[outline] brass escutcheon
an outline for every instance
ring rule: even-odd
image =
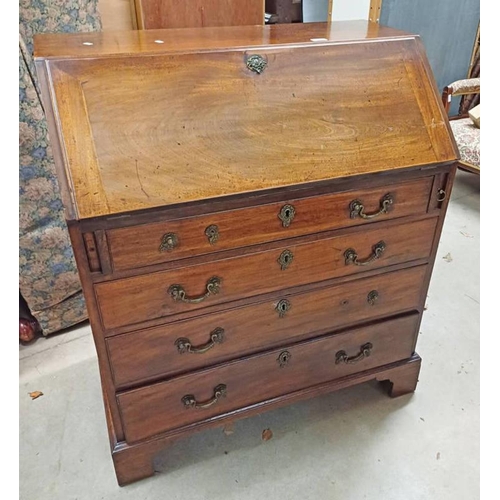
[[[176,234],[174,233],[167,233],[163,235],[161,239],[161,243],[159,247],[159,251],[161,252],[168,251],[172,251],[178,244],[178,238]]]
[[[377,290],[373,290],[369,292],[367,296],[367,302],[371,305],[375,305],[375,304],[379,297]]]
[[[282,222],[282,226],[285,228],[289,227],[295,216],[295,209],[293,205],[287,204],[281,208],[281,209],[278,215],[278,217]]]
[[[261,74],[267,66],[267,62],[265,58],[259,55],[252,55],[247,58],[246,63],[247,68],[254,72],[258,73],[256,74]]]
[[[284,351],[280,353],[277,359],[278,365],[279,363],[280,368],[283,368],[289,364],[291,357],[291,353],[288,351]]]
[[[293,253],[289,250],[287,249],[282,252],[277,260],[280,265],[282,271],[287,269],[289,267],[293,260]]]
[[[219,238],[219,234],[218,227],[217,225],[209,225],[205,230],[205,234],[210,244],[213,245],[217,242]]]
[[[289,311],[291,307],[291,303],[286,299],[281,299],[277,304],[275,308],[275,309],[278,313],[280,318],[283,318],[288,311]]]

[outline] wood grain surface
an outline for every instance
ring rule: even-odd
[[[188,28],[218,26],[236,26],[264,24],[264,0],[135,0],[135,5],[139,29]]]
[[[115,383],[118,387],[193,370],[316,335],[322,332],[333,331],[343,326],[418,308],[420,300],[421,286],[426,270],[426,265],[401,271],[389,273],[311,292],[292,294],[285,293],[278,299],[250,305],[146,330],[114,336],[106,340]],[[210,333],[219,328],[224,329],[224,341],[202,354],[185,352],[180,354],[176,345],[178,338],[187,338],[194,347],[204,345],[210,341]],[[280,315],[277,307],[284,299],[290,309]],[[378,294],[374,302],[370,303],[367,296],[374,291]]]
[[[247,209],[233,210],[165,222],[140,225],[108,230],[107,239],[114,270],[137,268],[169,261],[241,247],[339,228],[393,219],[410,215],[417,215],[426,213],[433,177],[426,177],[405,183],[389,185],[321,196],[298,199],[289,198],[279,203],[265,204]],[[391,195],[393,202],[388,212],[370,219],[364,219],[359,216],[352,218],[350,204],[357,199],[362,203],[367,214],[377,213],[381,207],[381,201],[385,195]],[[175,234],[178,243],[171,251],[160,250],[161,242],[165,234]],[[279,216],[283,208],[290,204],[295,214],[286,228]],[[217,225],[218,239],[212,244],[204,232],[211,225]]]
[[[439,99],[428,82],[419,45],[410,37],[351,44],[330,42],[280,45],[258,48],[243,44],[239,48],[188,53],[170,53],[167,49],[150,57],[112,57],[104,59],[80,59],[48,61],[53,101],[58,109],[60,130],[66,150],[65,160],[69,166],[70,184],[77,204],[73,211],[77,217],[86,218],[262,190],[453,160],[456,155]],[[246,66],[247,57],[258,54],[268,62],[262,74],[253,73]]]
[[[192,373],[164,382],[118,394],[118,401],[123,419],[126,442],[134,442],[177,427],[209,418],[215,415],[254,404],[267,399],[392,362],[411,357],[418,315],[409,316],[297,344]],[[181,401],[183,396],[192,394],[199,402],[208,401],[213,396],[214,388],[221,383],[227,385],[227,395],[208,409],[186,409]],[[373,343],[371,355],[353,364],[336,364],[336,354],[343,349],[349,357],[356,356],[365,343]],[[278,357],[284,350],[290,354],[290,361],[286,366],[280,367]]]
[[[341,236],[325,234],[324,238],[299,244],[292,242],[283,247],[260,251],[239,257],[229,258],[181,268],[96,284],[94,287],[99,304],[104,328],[109,329],[178,313],[200,310],[208,305],[227,303],[233,300],[338,277],[357,274],[367,270],[428,257],[431,250],[437,218],[432,218],[411,223],[366,229]],[[205,294],[207,281],[218,276],[222,282],[219,294],[209,296],[201,303],[186,303],[173,300],[168,291],[171,285],[182,285],[188,296],[197,297]],[[386,249],[380,257],[366,266],[346,265],[344,253],[349,248],[355,249],[361,259],[368,259],[372,254],[374,245],[381,241],[385,241]],[[282,270],[278,260],[285,250],[292,252],[293,258],[288,268]]]
[[[415,36],[399,30],[364,21],[351,21],[347,22],[317,23],[300,23],[288,25],[213,27],[125,31],[109,31],[86,33],[62,34],[58,33],[48,34],[37,34],[34,38],[34,59],[90,58],[123,55],[165,54],[191,51],[207,51],[241,47],[265,47],[277,45],[321,44],[325,42],[367,41],[400,38],[410,38]],[[164,43],[154,43],[159,40]]]

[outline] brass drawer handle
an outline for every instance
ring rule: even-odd
[[[292,252],[291,251],[287,249],[282,252],[277,260],[279,264],[282,271],[286,270],[290,265],[292,262],[294,257]]]
[[[205,234],[210,244],[213,245],[218,241],[219,237],[219,233],[218,226],[216,225],[209,225],[205,230]]]
[[[261,74],[267,66],[267,62],[265,58],[261,56],[256,54],[257,55],[252,55],[248,57],[246,61],[246,65],[248,69],[257,73],[257,74]]]
[[[186,338],[179,338],[175,341],[175,345],[177,348],[180,355],[186,352],[200,354],[207,352],[217,344],[221,344],[225,340],[224,329],[219,327],[210,332],[210,340],[206,343],[200,346],[193,346],[190,340]]]
[[[345,261],[345,265],[354,264],[354,265],[363,266],[367,265],[379,258],[382,255],[386,248],[386,245],[384,241],[381,241],[372,246],[372,253],[367,259],[363,260],[358,260],[358,255],[355,250],[351,248],[347,249],[344,253]]]
[[[374,306],[377,301],[379,297],[379,292],[378,294],[377,290],[373,290],[369,292],[367,296],[367,301],[370,305]]]
[[[370,356],[373,346],[371,343],[367,343],[361,346],[360,351],[357,355],[349,357],[344,350],[338,351],[336,354],[336,359],[335,364],[342,364],[340,363],[349,364],[354,364],[360,361],[365,358]]]
[[[198,297],[191,297],[187,296],[185,291],[182,285],[175,284],[169,287],[168,292],[174,301],[181,301],[185,303],[197,304],[203,301],[211,295],[215,295],[219,293],[222,281],[222,279],[218,277],[213,277],[206,283],[206,292],[202,295]]]
[[[181,400],[185,408],[188,409],[194,408],[197,409],[205,409],[210,407],[217,403],[222,397],[226,397],[227,391],[227,386],[224,384],[218,384],[214,389],[214,393],[212,398],[207,401],[203,402],[197,402],[194,395],[185,395]]]
[[[178,244],[178,238],[176,234],[174,233],[167,233],[162,236],[161,243],[159,247],[159,251],[161,252],[168,251],[172,251]]]
[[[293,220],[295,216],[295,209],[293,205],[287,204],[281,208],[281,209],[278,215],[278,217],[282,222],[282,226],[285,228],[289,227]]]
[[[443,202],[446,198],[446,191],[442,189],[440,189],[438,190],[438,194],[437,201],[439,202]]]
[[[380,199],[380,207],[378,211],[367,215],[364,211],[364,207],[363,203],[359,200],[354,200],[349,204],[350,212],[350,218],[353,219],[359,216],[364,219],[372,219],[377,217],[382,214],[388,213],[390,209],[394,202],[392,194],[388,193]]]

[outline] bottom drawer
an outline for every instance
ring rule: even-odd
[[[407,316],[303,342],[284,348],[271,351],[192,373],[160,383],[124,392],[117,396],[127,442],[134,442],[166,431],[209,418],[305,388],[406,358],[412,355],[418,320],[418,313]]]

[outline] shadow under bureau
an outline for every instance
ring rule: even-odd
[[[192,432],[306,398],[370,380],[388,381],[392,396],[413,392],[421,366],[415,345],[455,169],[457,151],[419,37],[363,22],[51,35],[36,36],[35,56],[66,215],[96,344],[113,459],[119,484],[125,484],[153,474],[153,456],[172,440]]]

